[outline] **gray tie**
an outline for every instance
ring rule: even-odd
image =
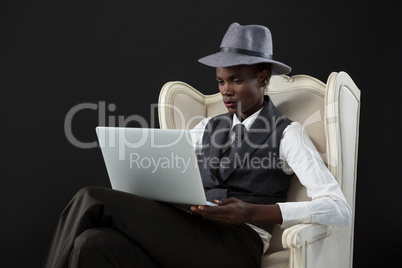
[[[243,124],[236,124],[233,128],[234,134],[235,132],[235,137],[234,141],[230,147],[224,152],[221,158],[221,160],[219,168],[219,172],[222,178],[223,177],[227,177],[223,175],[230,170],[232,169],[228,167],[233,167],[235,163],[235,156],[237,151],[241,144],[241,143],[247,132],[247,130]]]

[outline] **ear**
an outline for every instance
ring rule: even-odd
[[[261,86],[265,88],[269,83],[269,82],[271,75],[270,71],[268,69],[264,69],[260,74],[261,74]]]

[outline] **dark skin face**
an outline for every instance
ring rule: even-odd
[[[218,82],[220,92],[223,98],[223,101],[229,113],[238,114],[240,120],[242,121],[264,106],[264,86],[268,83],[270,76],[269,70],[257,71],[250,66],[244,65],[237,65],[239,66],[223,67],[216,67],[216,78]]]

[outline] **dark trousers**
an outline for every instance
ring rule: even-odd
[[[59,267],[213,267],[260,267],[262,248],[262,241],[256,232],[246,225],[229,225],[205,219],[189,213],[164,203],[105,188],[96,187],[82,188],[73,198],[61,215],[47,256],[45,260],[44,267],[54,268]]]

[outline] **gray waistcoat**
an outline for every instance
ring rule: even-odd
[[[230,197],[234,197],[249,203],[262,204],[273,204],[286,201],[287,191],[289,187],[291,176],[287,175],[282,171],[279,159],[279,146],[283,130],[292,122],[280,114],[269,98],[266,96],[266,104],[253,124],[242,142],[241,146],[235,159],[235,163],[229,167],[230,171],[226,177],[222,177],[219,173],[219,161],[224,149],[228,144],[233,115],[229,113],[213,117],[208,123],[204,132],[202,149],[199,153],[199,165],[204,187],[208,201],[215,199],[222,200]],[[257,223],[253,224],[271,233],[273,228],[273,224]]]

